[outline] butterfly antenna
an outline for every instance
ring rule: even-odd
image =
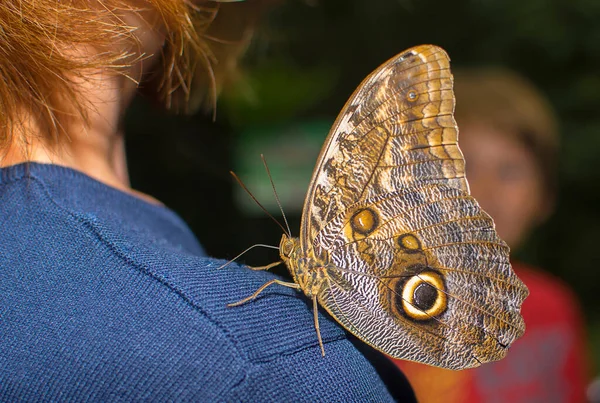
[[[263,154],[261,154],[261,158],[265,167],[273,190],[276,201],[279,207],[283,217],[285,223],[287,228],[287,234],[290,238],[291,236],[291,231],[285,214],[279,199],[270,171],[267,164],[266,159]]]
[[[285,233],[289,236],[291,236],[289,232],[287,232],[280,222],[275,219],[265,208],[256,198],[249,190],[237,175],[232,171],[230,171],[230,173],[239,184],[248,194],[257,205],[276,223],[278,224],[283,231]],[[285,220],[285,215],[284,218]],[[286,223],[287,225],[287,220]]]
[[[279,247],[263,244],[256,244],[249,247],[229,261],[222,265],[217,268],[217,270],[224,268],[232,263],[246,253],[252,249],[256,247],[261,247],[275,249],[279,250]]]

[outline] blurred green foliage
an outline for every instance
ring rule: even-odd
[[[262,63],[246,73],[245,77],[232,88],[223,94],[220,104],[230,124],[235,127],[241,127],[256,126],[288,121],[309,108],[318,101],[324,99],[332,90],[337,74],[332,65],[320,66],[316,65],[304,70],[288,61],[274,59]],[[282,88],[284,93],[282,98]]]

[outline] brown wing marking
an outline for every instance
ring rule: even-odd
[[[479,207],[473,198],[454,188],[438,185],[414,189],[408,189],[360,203],[330,222],[319,235],[321,245],[327,248],[331,265],[339,268],[339,275],[352,286],[345,292],[331,288],[332,297],[323,299],[322,304],[339,318],[343,316],[355,327],[366,309],[371,312],[370,317],[378,322],[377,327],[372,329],[360,322],[361,337],[377,348],[396,357],[420,361],[446,367],[476,364],[472,357],[482,362],[501,359],[509,345],[524,332],[524,325],[519,310],[528,290],[510,269],[508,249],[493,230],[493,222]],[[404,280],[426,270],[438,272],[444,282],[443,292],[448,296],[447,308],[430,321],[414,321],[402,313],[398,298]],[[349,217],[353,216],[352,209],[360,211],[368,209],[370,215],[377,214],[377,224],[365,235],[354,235]],[[417,343],[425,354],[416,357],[403,340]],[[399,235],[410,234],[410,249],[398,243]],[[417,334],[415,329],[437,335],[434,339]],[[336,300],[336,307],[328,306],[332,298]],[[461,344],[463,350],[455,350]],[[439,339],[447,340],[441,345]]]
[[[306,240],[315,238],[320,229],[341,211],[354,203],[385,191],[390,192],[407,186],[434,183],[446,184],[468,192],[468,186],[464,177],[464,161],[457,145],[457,127],[452,115],[454,108],[454,97],[452,91],[452,78],[449,68],[449,60],[444,50],[428,45],[414,48],[395,57],[380,67],[359,86],[342,111],[332,129],[317,163],[306,200],[302,223],[301,240],[306,247]]]

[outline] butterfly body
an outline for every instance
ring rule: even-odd
[[[291,238],[284,234],[280,243],[280,255],[283,261],[286,265],[294,281],[309,298],[317,297],[328,281],[326,265],[320,262],[315,257],[301,251],[299,238]]]
[[[390,356],[453,369],[469,368],[504,357],[509,347],[525,330],[519,307],[529,291],[510,268],[508,246],[498,237],[492,220],[470,195],[464,172],[464,159],[458,145],[458,129],[453,116],[454,100],[448,55],[441,49],[430,44],[410,49],[391,59],[366,78],[351,97],[336,120],[319,157],[305,201],[299,238],[282,236],[280,254],[295,283],[274,282],[300,289],[313,300],[317,330],[316,303],[322,306],[344,327],[360,339]]]

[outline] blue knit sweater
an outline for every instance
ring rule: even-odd
[[[171,210],[148,203],[100,183],[79,172],[59,166],[32,163],[0,169],[0,401],[193,401],[260,402],[275,401],[314,402],[388,401],[392,398],[371,364],[348,341],[343,331],[324,316],[319,317],[327,357],[321,357],[310,309],[299,292],[279,286],[271,286],[255,302],[231,309],[225,305],[248,296],[274,275],[264,272],[254,272],[236,265],[217,271],[223,262],[206,257],[190,230]]]

